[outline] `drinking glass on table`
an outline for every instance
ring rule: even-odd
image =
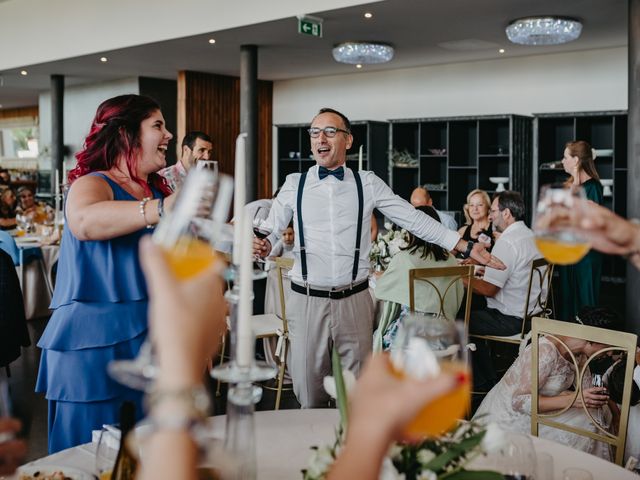
[[[215,250],[217,244],[232,241],[232,229],[225,223],[228,217],[232,198],[233,182],[229,176],[217,174],[207,169],[192,169],[187,177],[174,206],[173,210],[165,215],[153,233],[152,240],[162,248],[172,271],[180,279],[187,279],[197,275],[205,270],[215,261],[221,261]],[[139,390],[145,390],[156,376],[156,369],[152,346],[148,338],[142,345],[137,357],[132,360],[113,360],[108,367],[109,374],[120,383]]]
[[[467,380],[454,390],[425,406],[407,428],[405,434],[413,438],[438,436],[455,426],[458,420],[464,418],[470,405],[470,377],[467,360],[467,342],[463,323],[450,320],[439,314],[412,312],[403,318],[396,337],[391,348],[391,357],[394,373],[401,377],[411,376],[420,379],[434,377],[442,371],[455,374],[466,373]]]
[[[510,432],[503,432],[505,437],[504,445],[499,452],[491,455],[491,459],[495,470],[504,475],[505,479],[510,480],[531,480],[537,478],[537,460],[535,451],[532,440],[529,436]]]
[[[100,433],[99,439],[96,447],[95,460],[95,473],[99,480],[110,480],[117,455],[117,451],[119,440],[111,429],[104,427],[103,428]]]
[[[587,238],[577,228],[578,224],[587,205],[584,189],[580,186],[567,186],[560,184],[542,186],[536,211],[536,220],[534,229],[536,246],[540,252],[550,263],[562,265],[574,264],[579,261],[588,253],[590,246]]]

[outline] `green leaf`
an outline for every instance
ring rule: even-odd
[[[482,431],[459,442],[459,443],[450,445],[448,449],[425,465],[424,468],[436,472],[441,470],[450,463],[466,453],[472,450],[479,445],[486,432]]]
[[[438,478],[449,480],[504,480],[504,475],[497,472],[491,471],[479,471],[463,470],[459,470],[449,475],[444,475]]]
[[[340,359],[336,348],[333,348],[332,353],[332,365],[333,375],[336,386],[336,401],[340,414],[341,428],[346,429],[348,421],[347,396]]]

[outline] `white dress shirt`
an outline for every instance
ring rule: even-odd
[[[526,226],[523,221],[517,221],[505,229],[496,242],[492,250],[492,254],[501,260],[506,266],[505,270],[499,270],[487,267],[483,279],[488,282],[500,288],[497,294],[493,297],[487,297],[487,306],[498,310],[504,314],[524,318],[524,301],[526,297],[532,261],[542,257],[535,244],[533,231]],[[540,291],[539,282],[533,282],[528,309],[533,308]]]
[[[304,188],[302,207],[303,229],[306,250],[308,279],[309,285],[321,288],[342,287],[351,284],[356,240],[358,200],[354,174],[351,169],[345,169],[344,181],[340,181],[331,175],[320,181],[318,176],[318,165],[309,168]],[[356,283],[365,280],[368,276],[370,268],[369,255],[371,245],[370,228],[372,210],[376,208],[392,221],[421,238],[450,250],[454,249],[460,238],[459,234],[448,229],[427,215],[417,210],[398,196],[379,178],[373,172],[361,171],[363,190],[363,216],[361,237],[359,243],[360,253]],[[289,174],[279,194],[273,202],[269,217],[263,224],[264,228],[272,232],[267,238],[273,246],[292,218],[294,223],[295,237],[295,261],[291,276],[296,283],[302,283],[300,255],[300,237],[297,216],[297,192],[301,173]]]
[[[458,226],[456,221],[455,221],[454,217],[447,213],[442,211],[436,210],[442,224],[446,227],[452,230],[456,231],[458,230]]]

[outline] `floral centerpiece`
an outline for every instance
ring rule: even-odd
[[[404,229],[398,230],[393,228],[393,224],[389,222],[385,222],[384,226],[387,231],[384,233],[379,233],[370,250],[370,259],[376,271],[383,271],[387,268],[391,258],[403,248],[408,247],[409,237],[408,231]]]
[[[484,470],[466,470],[465,465],[478,456],[499,451],[504,445],[504,434],[496,425],[491,424],[486,428],[475,422],[460,422],[454,429],[438,438],[427,438],[417,443],[393,443],[383,461],[379,480],[500,480],[505,478],[501,473]],[[324,387],[330,395],[336,398],[341,420],[336,432],[336,440],[331,444],[312,448],[312,452],[307,469],[302,471],[304,480],[321,480],[326,477],[333,463],[337,459],[345,438],[344,434],[347,423],[347,411],[346,392],[350,389],[344,386],[355,384],[355,378],[352,373],[335,367],[341,365],[334,350],[332,362],[334,377],[325,377]]]

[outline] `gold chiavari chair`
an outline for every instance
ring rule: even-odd
[[[637,336],[633,334],[537,317],[533,317],[532,322],[531,353],[532,357],[531,366],[531,390],[532,394],[531,411],[531,435],[538,435],[539,424],[563,430],[609,444],[616,448],[615,461],[619,466],[623,463],[629,411]],[[557,417],[572,407],[573,403],[561,410],[543,413],[539,412],[538,383],[539,357],[539,350],[538,343],[541,336],[552,337],[563,345],[569,354],[576,371],[575,390],[573,397],[573,402],[580,396],[583,402],[583,410],[595,427],[597,432],[562,423]],[[626,353],[626,361],[625,376],[620,413],[620,419],[617,435],[611,433],[594,418],[589,410],[584,405],[584,393],[582,388],[583,378],[591,361],[607,352],[619,352]],[[571,337],[605,345],[602,349],[592,355],[581,366],[566,345],[558,336]]]
[[[415,311],[415,281],[423,281],[433,287],[438,297],[440,305],[440,314],[446,317],[444,310],[444,305],[446,296],[456,284],[456,282],[461,281],[466,278],[468,282],[468,292],[472,291],[471,287],[473,279],[474,266],[471,265],[443,267],[423,268],[418,268],[409,270],[409,303],[410,311]],[[467,294],[464,319],[465,325],[465,329],[468,324],[471,306],[471,295]],[[449,283],[445,287],[442,293],[433,280],[435,278],[444,278],[450,278]]]

